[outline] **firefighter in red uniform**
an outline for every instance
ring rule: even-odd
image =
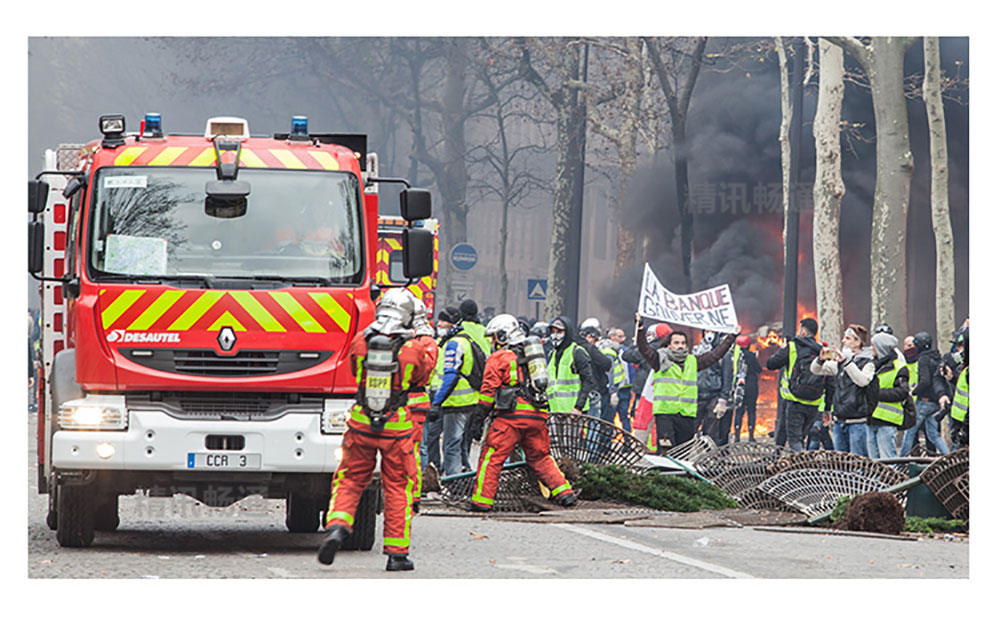
[[[415,466],[413,501],[413,511],[418,513],[422,489],[422,480],[420,450],[424,425],[431,403],[426,383],[422,385],[411,385],[408,394],[408,405],[411,411],[411,416],[413,424],[413,432],[412,437]],[[424,349],[427,364],[432,371],[436,365],[439,349],[435,336],[435,331],[428,321],[426,307],[419,298],[415,298],[415,311],[412,324],[414,331],[413,341]]]
[[[426,385],[433,370],[421,345],[412,339],[412,323],[415,307],[413,295],[403,288],[388,290],[379,302],[374,322],[352,341],[349,356],[349,364],[358,384],[357,399],[349,412],[348,429],[343,441],[343,456],[332,482],[326,525],[327,534],[319,550],[318,559],[321,564],[331,564],[336,553],[352,531],[354,515],[363,490],[370,482],[375,465],[377,452],[381,454],[381,478],[385,496],[384,517],[384,553],[388,554],[387,571],[413,570],[413,562],[408,558],[414,476],[411,413],[407,405],[407,388]]]
[[[558,505],[569,506],[578,500],[570,485],[550,454],[550,440],[546,424],[548,409],[545,389],[548,382],[544,351],[538,337],[526,337],[514,316],[502,314],[489,321],[484,335],[492,341],[494,351],[487,360],[477,410],[486,413],[493,411],[493,419],[485,439],[480,457],[475,487],[469,508],[473,512],[488,512],[492,510],[503,464],[517,444],[521,445],[528,464],[551,492],[551,496]]]

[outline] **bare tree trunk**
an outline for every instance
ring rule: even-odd
[[[939,38],[935,37],[923,37],[925,72],[923,87],[923,95],[927,113],[930,137],[931,191],[931,214],[936,246],[936,331],[939,348],[943,353],[948,350],[951,333],[955,326],[955,309],[954,252],[948,193],[948,176],[947,138],[941,90]]]
[[[781,151],[782,201],[783,218],[784,222],[782,236],[785,249],[782,254],[787,251],[788,219],[788,206],[790,199],[790,170],[791,152],[790,137],[791,115],[791,101],[788,63],[784,43],[782,37],[774,37],[775,41],[779,64],[779,71],[781,94],[781,120],[779,138]]]
[[[836,344],[844,325],[842,278],[839,254],[839,235],[841,203],[845,191],[841,170],[840,125],[844,87],[844,69],[843,50],[824,39],[819,45],[819,93],[813,127],[816,157],[816,175],[814,187],[813,255],[817,308],[821,340]]]
[[[548,286],[545,305],[545,312],[549,319],[564,313],[568,280],[568,259],[566,247],[569,240],[570,224],[570,211],[574,182],[575,165],[579,154],[578,141],[573,133],[577,126],[574,109],[564,108],[558,110],[556,147],[557,153],[552,210],[552,232],[550,243],[548,274]]]
[[[499,267],[501,279],[500,284],[500,303],[499,308],[503,311],[508,308],[508,285],[509,281],[506,264],[506,255],[508,231],[509,209],[510,208],[509,199],[505,197],[502,202],[502,212],[500,234],[499,257]]]
[[[636,263],[636,236],[625,223],[625,214],[626,198],[633,178],[637,169],[637,146],[638,132],[641,125],[641,107],[644,90],[642,41],[635,37],[626,38],[625,47],[629,54],[626,64],[624,98],[624,106],[619,114],[622,120],[617,132],[615,142],[619,157],[620,169],[619,179],[614,201],[617,224],[617,252],[614,273],[616,279]]]

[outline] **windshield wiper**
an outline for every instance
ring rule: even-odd
[[[293,285],[305,284],[322,285],[330,285],[332,282],[330,278],[314,276],[290,276],[268,275],[252,275],[250,276],[236,276],[231,278],[236,279],[249,279],[255,281],[260,281],[286,283]]]
[[[204,288],[211,288],[215,287],[212,277],[208,275],[134,275],[100,272],[99,276],[102,281],[124,282],[128,283],[160,285],[176,281],[195,281],[204,284]]]

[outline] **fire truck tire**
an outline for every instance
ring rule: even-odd
[[[58,487],[57,512],[57,541],[61,547],[89,547],[93,541],[95,528],[95,500],[92,486],[84,485],[80,486],[62,485]]]
[[[342,549],[367,551],[371,550],[375,542],[376,521],[381,490],[379,483],[373,483],[368,485],[362,493],[355,515],[355,522],[352,533],[343,544]]]
[[[289,492],[286,495],[286,512],[285,523],[289,532],[296,533],[312,533],[318,531],[321,510],[323,509],[318,498]]]
[[[46,524],[50,530],[55,531],[58,525],[57,506],[56,501],[57,489],[55,485],[52,485],[49,490],[48,497],[48,510],[46,518]]]
[[[95,506],[94,524],[95,530],[105,532],[112,532],[116,530],[120,523],[118,508],[118,494],[100,494],[95,500],[96,508]]]

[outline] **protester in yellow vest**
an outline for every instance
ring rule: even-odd
[[[815,420],[822,399],[820,395],[813,399],[806,399],[795,395],[791,390],[792,377],[798,360],[802,358],[815,358],[822,348],[815,339],[818,329],[818,324],[814,318],[806,317],[800,320],[797,335],[770,357],[766,363],[768,369],[781,371],[779,378],[779,393],[784,403],[784,413],[778,423],[778,428],[775,434],[775,444],[782,448],[787,441],[789,448],[794,452],[803,451],[806,430]]]
[[[903,402],[909,397],[909,372],[905,364],[897,355],[896,348],[898,341],[895,336],[887,333],[878,333],[873,336],[871,341],[876,356],[875,367],[875,376],[871,382],[878,384],[878,403],[874,411],[868,419],[868,451],[871,458],[892,458],[898,455],[896,444],[896,434],[904,420],[904,409]]]
[[[576,342],[572,323],[566,316],[559,316],[550,323],[548,342],[552,349],[549,355],[548,369],[549,381],[547,388],[550,408],[550,412],[567,412],[580,415],[589,409],[589,392],[596,390],[590,358],[585,349]]]
[[[691,440],[695,433],[698,396],[697,372],[717,363],[732,346],[738,333],[725,335],[713,349],[698,355],[690,354],[687,334],[674,330],[665,340],[666,346],[655,350],[645,339],[637,339],[638,350],[650,366],[653,377],[653,410],[659,442],[658,453],[665,453],[669,448]]]

